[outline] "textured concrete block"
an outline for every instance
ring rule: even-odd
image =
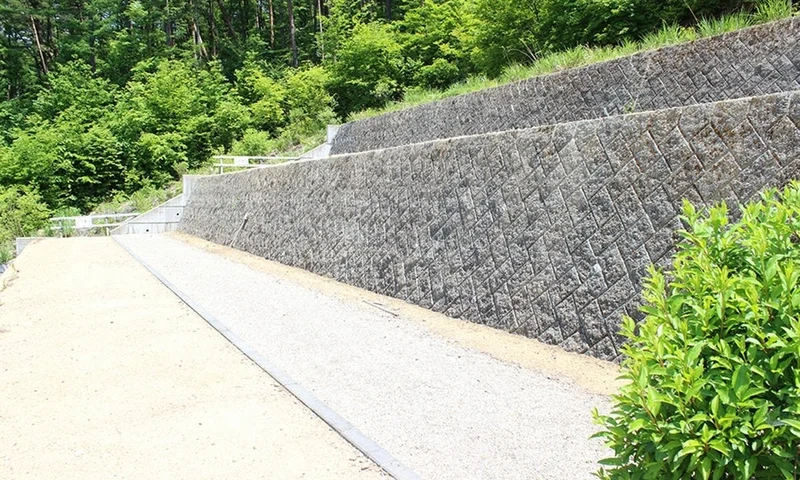
[[[574,69],[439,101],[343,125],[334,140],[331,154],[344,154],[447,138],[593,119],[625,113],[648,111],[800,89],[800,19],[789,19],[718,36]],[[573,139],[564,133],[558,140],[563,142],[557,151]],[[720,111],[718,115],[742,118],[742,114]],[[695,125],[681,127],[682,133],[691,135]],[[775,112],[765,109],[761,113],[776,116]],[[589,150],[598,154],[598,149],[593,146]],[[654,136],[663,136],[655,129]]]
[[[800,172],[800,161],[785,156],[799,154],[797,142],[800,121],[800,93],[794,92],[578,122],[572,124],[458,138],[198,179],[179,228],[185,232],[384,294],[394,296],[449,315],[511,331],[607,359],[618,357],[621,339],[617,330],[623,314],[641,318],[637,310],[643,279],[650,264],[668,265],[673,252],[682,198],[687,197],[703,205],[722,199],[737,202],[747,200],[767,186],[781,186]]]

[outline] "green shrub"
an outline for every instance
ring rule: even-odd
[[[271,154],[275,151],[275,141],[270,133],[253,129],[246,130],[241,138],[235,142],[229,152],[231,155],[254,156],[265,156]]]
[[[398,99],[401,93],[400,80],[403,62],[402,49],[389,26],[377,23],[354,26],[350,36],[342,44],[337,54],[337,61],[332,66],[330,90],[336,100],[337,114],[345,117],[348,113],[369,108],[381,107],[389,101]]]
[[[754,16],[755,21],[759,23],[763,23],[789,17],[793,14],[794,10],[793,5],[791,0],[764,0],[758,3]]]
[[[435,89],[443,89],[457,82],[461,76],[458,66],[443,58],[437,58],[432,64],[419,67],[414,76],[415,82],[423,87]]]
[[[240,90],[253,91],[248,96],[253,99],[250,109],[252,114],[254,125],[265,130],[276,131],[285,121],[282,104],[286,101],[286,91],[283,85],[260,70],[253,69],[240,71]]]
[[[752,17],[744,13],[738,13],[722,17],[707,19],[702,19],[697,26],[697,31],[700,37],[707,37],[730,32],[748,27],[752,24]]]
[[[608,416],[595,415],[604,429],[599,434],[614,451],[615,457],[601,462],[609,468],[597,475],[606,479],[793,479],[800,473],[800,214],[800,183],[794,183],[781,192],[769,191],[761,199],[742,208],[741,220],[731,223],[724,203],[702,214],[685,202],[683,219],[687,226],[668,277],[652,269],[644,291],[646,317],[638,327],[630,318],[624,320],[623,333],[630,342],[624,347],[623,378],[629,381],[614,398],[614,407]]]
[[[296,121],[311,122],[317,122],[324,127],[332,112],[334,101],[326,88],[330,82],[330,73],[320,66],[313,66],[291,71],[284,79],[286,94],[286,109],[291,124]]]
[[[0,244],[11,241],[18,237],[29,236],[35,234],[37,230],[45,226],[50,218],[50,212],[38,193],[26,187],[13,186],[0,190]]]
[[[13,259],[15,255],[14,248],[13,244],[9,243],[0,243],[0,266],[9,263]]]

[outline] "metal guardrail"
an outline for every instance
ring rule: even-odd
[[[90,234],[93,229],[99,229],[104,230],[106,236],[109,235],[110,230],[124,224],[126,220],[139,216],[141,213],[129,213],[125,214],[108,214],[66,217],[54,217],[50,219],[51,224],[50,229],[54,231],[64,232],[71,230],[84,235]]]
[[[297,160],[301,157],[264,156],[236,156],[221,155],[212,157],[212,158],[220,161],[212,166],[219,169],[219,174],[224,173],[225,169],[232,168],[262,168],[270,163]],[[231,162],[223,162],[226,160],[231,160]],[[255,161],[257,163],[251,163],[251,161]]]

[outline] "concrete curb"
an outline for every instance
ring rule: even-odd
[[[395,479],[400,480],[421,480],[419,476],[404,466],[387,451],[361,432],[286,374],[228,328],[214,316],[180,290],[130,249],[114,235],[111,237],[130,255],[187,305],[231,343],[340,435]]]

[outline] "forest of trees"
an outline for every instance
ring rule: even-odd
[[[638,39],[666,24],[687,25],[706,17],[755,8],[757,2],[740,0],[143,0],[0,0],[0,235],[25,234],[10,219],[23,215],[46,218],[48,212],[67,207],[85,212],[117,195],[160,186],[207,161],[211,155],[234,149],[257,150],[264,154],[298,143],[300,139],[365,108],[379,108],[413,88],[441,89],[472,76],[496,77],[509,65],[530,63],[542,55],[580,45],[611,45]]]

